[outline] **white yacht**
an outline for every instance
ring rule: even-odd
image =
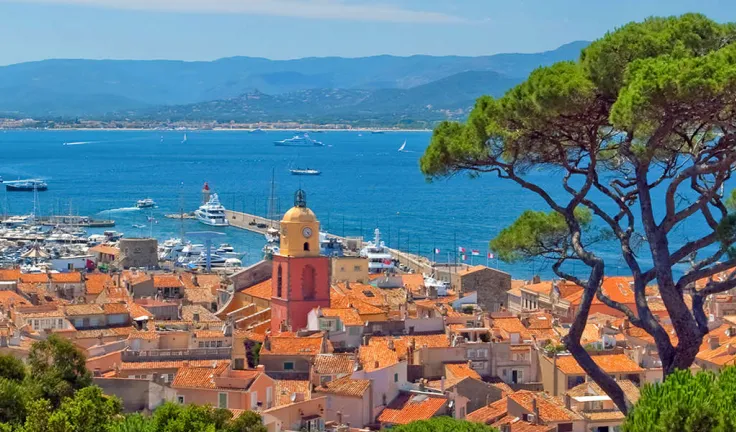
[[[218,195],[216,193],[212,195],[207,203],[199,207],[199,209],[195,211],[195,215],[198,221],[204,224],[212,226],[230,226],[225,214],[225,209],[219,201]]]
[[[308,133],[305,133],[301,135],[298,134],[291,138],[273,142],[277,146],[307,147],[316,146],[324,146],[324,144],[320,141],[315,140],[310,137]]]
[[[136,206],[138,208],[150,208],[155,207],[156,204],[154,200],[150,198],[146,198],[137,201]]]
[[[186,244],[181,250],[178,254],[176,261],[177,265],[185,266],[189,264],[197,261],[204,252],[204,244]]]
[[[368,267],[369,273],[377,274],[379,273],[392,272],[396,270],[395,263],[389,250],[380,238],[380,232],[378,228],[374,232],[375,237],[373,242],[367,242],[364,248],[361,250],[360,255],[368,259]]]
[[[277,245],[280,241],[280,235],[279,230],[273,227],[269,227],[266,232],[265,237],[267,242],[270,243],[277,243]]]
[[[176,238],[172,238],[163,242],[163,244],[159,245],[159,260],[164,261],[171,261],[175,262],[183,252],[185,245],[180,239]]]

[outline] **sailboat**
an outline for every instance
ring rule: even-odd
[[[185,133],[181,142],[183,144],[187,142],[187,137],[186,133]]]
[[[407,141],[406,139],[398,150],[398,152],[406,152],[405,148],[407,143]]]

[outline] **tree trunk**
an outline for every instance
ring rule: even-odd
[[[568,342],[567,348],[574,358],[587,374],[612,400],[625,416],[628,412],[628,406],[623,391],[614,379],[603,371],[593,360],[589,353],[578,343]]]

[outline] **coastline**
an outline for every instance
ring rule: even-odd
[[[235,128],[168,128],[164,129],[160,128],[4,128],[0,127],[0,131],[131,131],[154,132],[191,132],[210,131],[221,132],[225,131],[238,132],[252,132],[257,129]],[[265,128],[267,129],[260,129],[264,132],[308,132],[312,131],[329,132],[371,132],[375,131],[386,132],[399,132],[403,133],[418,132],[432,132],[432,129],[392,129],[370,128]]]

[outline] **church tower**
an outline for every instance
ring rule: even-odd
[[[315,215],[307,206],[305,192],[301,189],[296,192],[294,206],[284,215],[280,225],[280,244],[279,253],[273,256],[272,292],[271,307],[271,330],[273,335],[287,328],[296,331],[306,327],[308,312],[317,307],[330,307],[330,257],[320,256],[319,239],[320,224]]]

